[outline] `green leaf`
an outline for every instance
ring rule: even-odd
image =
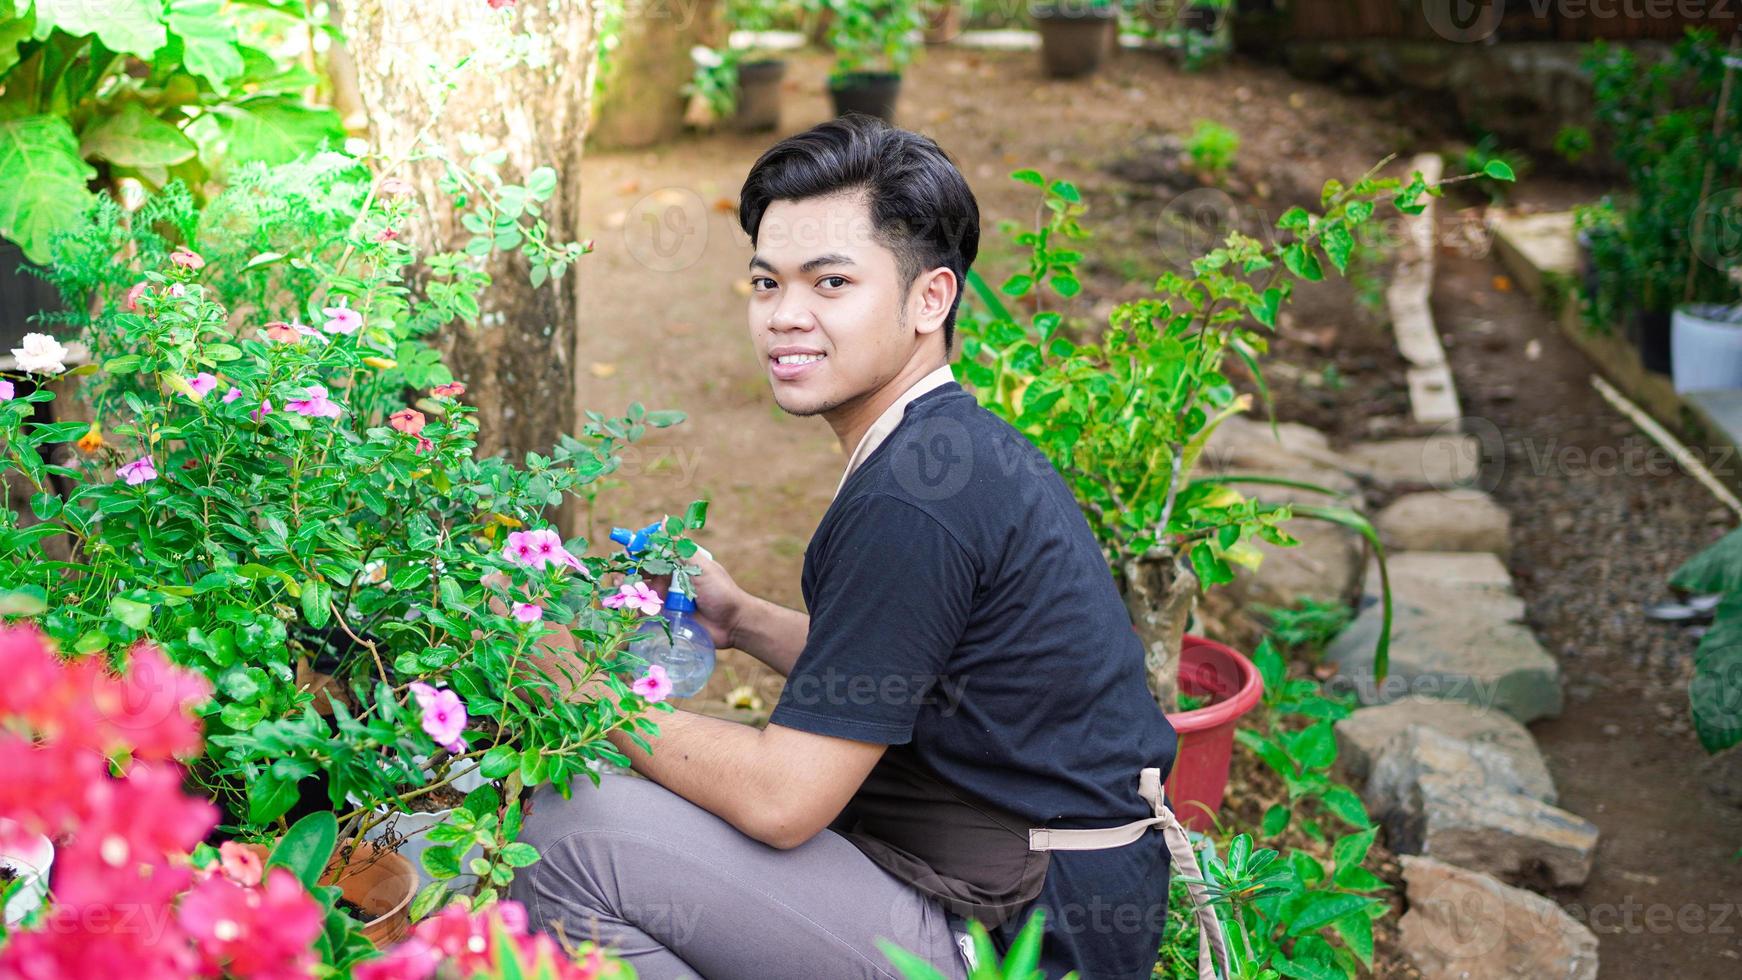
[[[448,880],[458,876],[462,871],[459,861],[461,850],[465,845],[450,845],[432,846],[425,849],[420,857],[420,862],[424,870],[438,881]]]
[[[1328,257],[1339,273],[1345,273],[1355,243],[1353,236],[1344,224],[1338,222],[1327,225],[1321,243]]]
[[[116,596],[111,599],[109,612],[111,616],[135,631],[144,631],[149,623],[153,608],[148,604]]]
[[[1515,180],[1514,170],[1504,161],[1497,159],[1491,159],[1484,164],[1483,171],[1484,175],[1495,180],[1510,182]]]
[[[310,626],[317,628],[324,627],[331,617],[330,601],[332,593],[331,586],[321,579],[313,579],[303,584],[300,599],[304,618]]]
[[[27,5],[23,14],[15,17],[10,15],[0,16],[0,76],[2,76],[18,62],[18,45],[31,38],[35,23],[35,10]],[[0,10],[9,10],[9,0],[0,0]]]
[[[1323,279],[1323,274],[1316,256],[1302,244],[1296,243],[1284,247],[1283,260],[1286,267],[1297,276],[1308,281],[1319,281]]]
[[[1268,808],[1263,816],[1261,824],[1261,831],[1266,838],[1274,837],[1283,832],[1288,825],[1292,816],[1292,811],[1287,807],[1281,804],[1274,804]]]
[[[289,810],[299,798],[296,783],[266,772],[248,783],[249,812],[248,817],[250,824],[263,825],[275,820]]]
[[[336,143],[343,141],[344,133],[338,117],[332,110],[312,108],[291,100],[253,100],[245,105],[218,105],[210,110],[217,119],[227,144],[224,160],[228,166],[256,161],[274,164],[287,162],[316,149],[325,141]]]
[[[1697,593],[1742,593],[1742,527],[1728,533],[1690,558],[1672,573],[1669,583],[1676,588]]]
[[[168,167],[190,159],[198,152],[195,144],[177,128],[154,115],[137,101],[126,101],[115,113],[97,116],[80,136],[80,151],[87,159],[102,159],[129,167]]]
[[[235,23],[224,15],[222,0],[170,0],[167,21],[168,29],[182,40],[184,66],[189,73],[205,79],[219,95],[226,95],[229,90],[229,82],[240,77],[247,69],[237,42]]]
[[[98,175],[79,155],[78,140],[67,120],[58,116],[29,116],[0,123],[0,186],[8,189],[0,195],[0,236],[15,242],[32,262],[47,263],[51,258],[49,245],[52,235],[73,227],[93,201],[86,184]]]
[[[1374,900],[1364,896],[1343,894],[1334,892],[1320,892],[1310,894],[1287,924],[1288,935],[1298,936],[1313,932],[1328,925],[1334,921],[1358,912],[1363,912]]]
[[[1034,281],[1031,276],[1024,274],[1018,274],[1012,276],[1004,282],[1000,288],[1000,292],[1013,297],[1019,297],[1029,292],[1033,287]]]
[[[1037,187],[1045,187],[1045,178],[1039,173],[1032,169],[1020,169],[1010,174],[1011,179],[1030,184]]]
[[[1346,867],[1358,867],[1364,862],[1377,834],[1377,826],[1366,830],[1340,838],[1335,844],[1333,850],[1333,860],[1338,870]]]
[[[1326,808],[1346,823],[1352,826],[1365,828],[1372,825],[1372,821],[1359,797],[1347,786],[1335,785],[1326,790],[1321,799]]]
[[[116,53],[135,55],[148,61],[166,43],[167,37],[162,21],[162,0],[106,0],[96,3],[86,0],[36,0],[36,39],[46,39],[56,29],[76,38],[94,34],[104,47]]]
[[[1071,203],[1081,203],[1081,196],[1077,188],[1073,184],[1063,180],[1054,180],[1049,188],[1050,192]]]
[[[268,867],[280,866],[290,870],[307,889],[314,888],[333,857],[337,843],[338,826],[335,814],[330,811],[318,811],[305,816],[292,825],[273,850],[267,863]]]
[[[1333,926],[1346,945],[1361,961],[1368,969],[1372,969],[1374,953],[1374,940],[1371,917],[1365,915],[1349,915],[1334,921]]]
[[[501,858],[511,866],[517,868],[527,867],[539,860],[540,856],[536,848],[529,844],[515,842],[504,845],[500,851]]]
[[[435,881],[424,887],[413,900],[409,914],[413,922],[420,921],[443,904],[443,900],[451,894],[446,884],[440,881]]]
[[[906,980],[949,980],[946,976],[919,956],[887,940],[877,939],[877,946]]]
[[[488,750],[482,758],[480,764],[480,771],[483,776],[490,779],[498,779],[505,778],[519,766],[519,754],[511,746],[499,745]]]

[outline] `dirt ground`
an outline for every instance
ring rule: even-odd
[[[1567,807],[1597,822],[1605,834],[1596,874],[1587,888],[1556,897],[1575,912],[1597,911],[1604,977],[1670,976],[1699,980],[1742,973],[1734,918],[1692,934],[1656,932],[1628,902],[1679,909],[1737,903],[1742,876],[1731,856],[1742,842],[1742,819],[1707,802],[1695,776],[1702,753],[1683,723],[1689,641],[1675,628],[1644,623],[1639,607],[1659,596],[1666,572],[1719,531],[1710,498],[1686,477],[1604,476],[1563,466],[1533,469],[1523,446],[1619,446],[1632,432],[1587,387],[1588,367],[1521,295],[1494,291],[1490,261],[1447,258],[1435,302],[1470,414],[1490,420],[1509,448],[1494,491],[1515,517],[1513,571],[1530,607],[1531,625],[1565,663],[1570,684],[1567,715],[1537,728]],[[803,550],[831,495],[845,459],[824,421],[787,417],[773,404],[744,319],[749,243],[734,223],[737,186],[758,154],[780,136],[829,118],[822,56],[808,53],[789,66],[781,133],[703,135],[645,152],[586,155],[583,223],[599,246],[583,263],[583,403],[606,412],[636,401],[690,413],[686,423],[652,437],[625,461],[622,484],[601,494],[588,538],[599,541],[612,524],[640,524],[701,497],[712,501],[704,542],[747,589],[796,607]],[[1156,272],[1200,243],[1169,219],[1229,200],[1146,164],[1201,117],[1232,127],[1243,140],[1230,185],[1235,203],[1272,220],[1290,204],[1314,202],[1326,177],[1354,178],[1389,152],[1411,153],[1429,142],[1388,106],[1242,63],[1185,75],[1150,53],[1122,52],[1105,72],[1083,83],[1043,80],[1035,53],[931,49],[908,71],[899,123],[933,136],[960,164],[982,206],[981,272],[996,283],[1011,271],[999,220],[1033,221],[1035,198],[1004,175],[1021,166],[1077,182],[1089,201],[1086,288],[1071,312],[1090,316],[1143,291]],[[1316,424],[1341,439],[1394,435],[1407,404],[1401,365],[1379,318],[1359,311],[1360,284],[1332,283],[1302,291],[1278,338],[1270,374],[1281,418]],[[701,700],[714,704],[730,688],[749,683],[769,707],[780,689],[772,673],[732,650]],[[1538,361],[1520,355],[1529,338],[1542,342]],[[1410,975],[1394,961],[1381,974]]]

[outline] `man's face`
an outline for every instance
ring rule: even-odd
[[[787,412],[803,416],[825,413],[880,389],[900,372],[914,352],[915,334],[908,324],[908,290],[901,280],[894,252],[875,241],[865,195],[853,193],[795,201],[773,201],[762,216],[750,269],[752,291],[748,312],[752,341],[763,362],[777,403]]]

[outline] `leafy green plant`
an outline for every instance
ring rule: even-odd
[[[75,225],[94,199],[88,185],[131,176],[154,188],[179,178],[198,192],[213,175],[248,161],[283,162],[345,136],[336,113],[306,104],[301,93],[320,83],[320,78],[278,52],[287,32],[325,29],[300,0],[255,0],[246,4],[211,0],[117,0],[107,3],[71,3],[42,0],[0,0],[0,185],[10,190],[0,198],[0,234],[18,244],[33,262],[47,261],[52,235]]]
[[[1264,711],[1249,725],[1237,728],[1235,738],[1281,779],[1288,800],[1270,806],[1262,817],[1261,830],[1266,837],[1274,837],[1293,825],[1313,840],[1323,842],[1326,838],[1321,816],[1328,813],[1356,830],[1373,826],[1359,795],[1332,774],[1339,754],[1333,724],[1353,713],[1353,697],[1335,698],[1325,696],[1319,683],[1311,678],[1290,678],[1285,662],[1266,637],[1252,655],[1264,681]]]
[[[1042,450],[1072,488],[1116,576],[1147,652],[1150,686],[1165,707],[1174,705],[1179,647],[1198,587],[1230,582],[1236,566],[1253,567],[1262,556],[1256,543],[1294,544],[1283,525],[1295,515],[1331,521],[1356,529],[1378,550],[1378,537],[1367,518],[1344,508],[1300,504],[1271,506],[1236,491],[1236,485],[1281,484],[1331,495],[1325,488],[1269,477],[1195,472],[1204,449],[1220,422],[1251,407],[1253,394],[1238,392],[1220,368],[1226,356],[1238,357],[1256,380],[1258,397],[1269,400],[1259,363],[1294,280],[1316,281],[1325,277],[1320,256],[1339,272],[1347,268],[1358,233],[1385,199],[1403,211],[1419,211],[1421,194],[1439,194],[1417,174],[1408,183],[1376,177],[1377,167],[1348,187],[1335,179],[1325,185],[1318,214],[1292,207],[1275,224],[1282,234],[1269,246],[1238,232],[1180,272],[1166,272],[1155,281],[1155,296],[1117,305],[1104,329],[1066,320],[1065,311],[1047,308],[1049,297],[1069,301],[1082,291],[1076,242],[1087,235],[1078,221],[1086,208],[1075,185],[1020,169],[1011,178],[1038,188],[1043,198],[1033,227],[1003,226],[1027,256],[1026,268],[1012,275],[995,291],[972,269],[967,277],[981,303],[965,307],[958,326],[964,343],[955,374],[987,408],[1008,421]],[[1391,601],[1385,588],[1385,622],[1375,660],[1380,674],[1386,670]],[[1020,320],[1006,299],[1025,312]]]
[[[1495,135],[1491,133],[1484,135],[1463,153],[1460,163],[1462,174],[1471,177],[1499,177],[1491,181],[1482,181],[1481,185],[1494,203],[1505,200],[1506,184],[1514,181],[1517,175],[1528,173],[1531,168],[1529,159],[1521,153],[1517,153],[1501,148]]]
[[[1198,855],[1203,877],[1188,880],[1203,884],[1229,939],[1229,980],[1276,980],[1280,977],[1355,977],[1361,967],[1371,969],[1374,955],[1373,920],[1385,913],[1387,905],[1371,894],[1389,887],[1363,866],[1378,830],[1371,828],[1336,840],[1330,866],[1305,852],[1293,851],[1285,858],[1275,849],[1255,847],[1251,837],[1240,833],[1229,842],[1225,858],[1208,845]],[[1197,929],[1185,888],[1189,876],[1180,875],[1173,883],[1167,929],[1155,976],[1176,980],[1195,980],[1198,976],[1195,957]]]
[[[1022,928],[1001,962],[984,926],[975,921],[969,923],[969,932],[975,951],[975,966],[968,976],[968,980],[1045,980],[1037,967],[1044,932],[1045,910],[1036,910]],[[880,940],[878,946],[906,980],[945,980],[946,975],[912,953],[885,940]],[[1077,974],[1073,971],[1060,980],[1075,980]]]
[[[911,60],[917,48],[916,35],[925,25],[925,14],[917,0],[809,0],[817,10],[833,14],[828,39],[836,58],[831,74],[832,80],[857,72],[881,69],[900,73]]]
[[[1596,315],[1609,315],[1619,309],[1663,313],[1684,302],[1734,303],[1738,294],[1728,261],[1720,261],[1708,247],[1723,231],[1723,208],[1710,207],[1709,196],[1742,166],[1742,132],[1733,122],[1742,116],[1742,86],[1723,84],[1729,68],[1726,44],[1711,30],[1690,30],[1666,59],[1649,58],[1628,47],[1598,42],[1589,49],[1582,66],[1592,79],[1597,118],[1627,176],[1627,194],[1618,207],[1620,233],[1609,247],[1594,252],[1603,296],[1588,309]],[[1725,92],[1730,102],[1720,108]]]
[[[1689,683],[1690,714],[1696,732],[1707,752],[1716,753],[1742,742],[1742,530],[1734,530],[1683,563],[1671,576],[1670,583],[1677,588],[1700,594],[1722,594],[1710,629],[1702,636],[1694,656],[1694,671]]]
[[[1590,129],[1581,125],[1565,124],[1557,131],[1552,147],[1555,153],[1570,164],[1577,165],[1594,149],[1594,140]]]
[[[1580,307],[1584,326],[1592,333],[1609,334],[1627,313],[1632,298],[1627,294],[1627,283],[1636,274],[1628,269],[1634,258],[1626,239],[1622,216],[1609,196],[1595,202],[1573,208],[1575,237],[1586,254],[1580,261],[1588,263],[1580,287]]]
[[[299,799],[325,796],[347,840],[366,835],[388,810],[472,771],[514,787],[567,783],[600,760],[627,763],[605,735],[652,730],[647,704],[616,676],[637,666],[624,647],[637,624],[633,612],[603,607],[606,575],[632,571],[626,558],[585,556],[585,540],[562,540],[543,515],[572,496],[586,500],[617,466],[621,448],[683,417],[633,406],[622,417],[590,412],[582,429],[518,464],[475,455],[477,422],[428,336],[447,323],[474,319],[488,278],[455,253],[419,258],[397,233],[416,217],[410,196],[354,158],[333,154],[252,174],[201,212],[174,186],[129,217],[104,197],[81,228],[57,239],[48,275],[66,294],[93,362],[83,373],[96,422],[34,422],[35,407],[60,396],[51,368],[7,384],[10,400],[0,400],[0,471],[30,486],[29,513],[0,511],[0,609],[35,618],[67,649],[89,654],[154,639],[174,661],[203,671],[217,691],[206,711],[207,754],[192,774],[239,836],[270,834]],[[641,574],[670,573],[696,546],[682,537],[706,521],[701,503],[663,524],[638,563]],[[510,184],[473,184],[476,171],[444,181],[488,231],[473,238],[499,248]],[[529,177],[513,222],[559,261],[570,248],[545,241],[529,215],[539,185]],[[484,897],[524,855],[500,841],[478,883]],[[549,625],[573,631],[574,663],[541,667]],[[622,701],[562,697],[562,689],[604,676]],[[321,715],[306,675],[311,667],[332,676]],[[487,815],[473,809],[455,829],[475,834]],[[259,238],[258,214],[283,237]],[[265,206],[281,190],[288,210]]]
[[[1240,138],[1234,131],[1211,120],[1197,120],[1185,142],[1185,148],[1194,170],[1212,183],[1220,183],[1232,168],[1240,145]]]
[[[1269,637],[1286,649],[1316,657],[1352,620],[1353,614],[1345,603],[1303,598],[1292,607],[1256,606],[1253,611],[1266,620]]]
[[[715,49],[698,49],[695,58],[695,72],[682,91],[685,97],[701,97],[716,120],[729,118],[736,110],[739,84],[739,63],[742,59],[742,53],[728,46]]]

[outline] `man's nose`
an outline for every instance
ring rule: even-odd
[[[782,298],[768,320],[768,327],[772,330],[780,332],[792,332],[813,329],[816,325],[816,318],[803,299],[793,294],[789,294]]]

